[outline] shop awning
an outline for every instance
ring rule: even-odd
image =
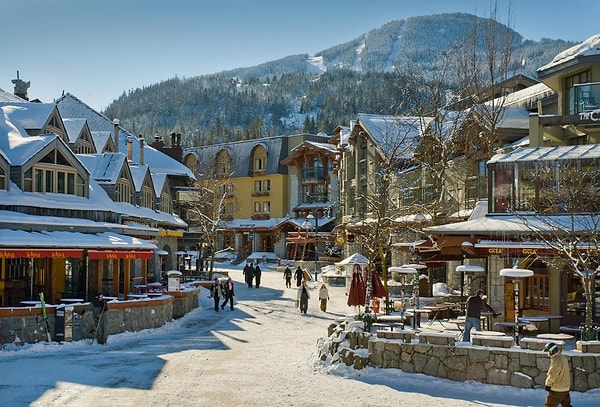
[[[147,259],[152,258],[156,245],[148,241],[134,237],[110,232],[98,233],[88,233],[57,231],[30,232],[19,230],[0,229],[0,258],[83,258],[83,250],[87,250],[89,258],[94,259]]]

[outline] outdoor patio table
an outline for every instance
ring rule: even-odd
[[[430,320],[428,325],[430,326],[437,320],[444,328],[444,326],[440,317],[444,311],[446,311],[450,308],[446,305],[439,305],[435,306],[427,306],[423,308],[433,313],[433,317]]]
[[[575,338],[575,336],[569,334],[563,333],[554,334],[552,333],[547,333],[543,334],[538,334],[536,337],[540,339],[547,339],[553,341],[560,341],[571,340]]]

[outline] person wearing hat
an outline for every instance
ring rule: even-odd
[[[568,359],[563,355],[558,345],[551,342],[545,346],[544,351],[549,355],[551,362],[547,373],[547,377],[545,381],[545,388],[548,392],[544,407],[555,407],[560,404],[563,407],[572,407],[570,400],[570,394],[569,392],[571,383],[569,365]]]
[[[464,342],[470,342],[470,333],[473,328],[477,331],[481,331],[481,313],[484,308],[491,312],[495,318],[497,315],[493,309],[484,299],[484,290],[478,289],[476,294],[468,297],[465,304],[466,310],[466,315],[463,339]]]

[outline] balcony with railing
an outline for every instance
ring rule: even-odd
[[[325,178],[325,172],[323,167],[309,167],[307,168],[303,168],[302,170],[302,174],[303,182],[309,181],[312,180],[324,180]]]

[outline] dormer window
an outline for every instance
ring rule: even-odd
[[[252,160],[252,170],[253,174],[258,175],[264,174],[266,170],[267,158],[267,153],[264,147],[259,145],[254,150]]]

